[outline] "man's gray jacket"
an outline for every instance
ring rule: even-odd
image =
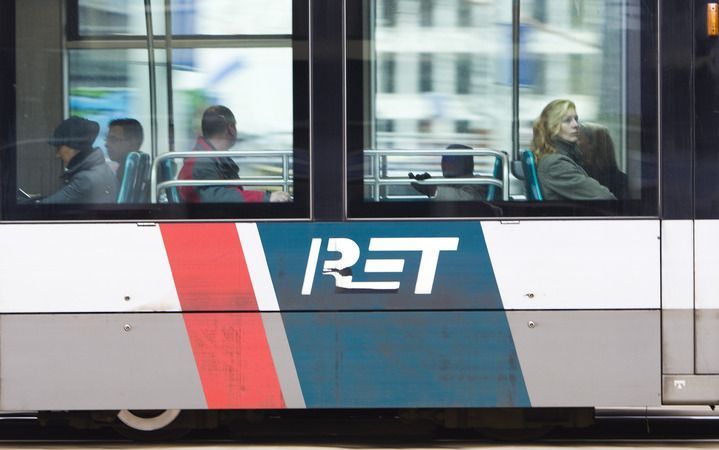
[[[116,203],[118,191],[116,176],[106,162],[103,153],[97,149],[85,154],[78,154],[71,160],[69,165],[62,177],[64,185],[60,190],[42,200],[41,203],[58,204],[79,204],[86,203],[109,204]]]

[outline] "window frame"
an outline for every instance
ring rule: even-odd
[[[310,140],[309,119],[310,115],[309,38],[309,0],[292,0],[292,35],[244,35],[220,36],[214,35],[172,36],[172,48],[237,48],[275,45],[292,50],[293,134],[293,152],[292,181],[294,200],[289,203],[250,203],[180,204],[161,203],[133,204],[83,204],[61,205],[18,204],[13,194],[18,187],[16,146],[14,138],[11,151],[3,152],[0,158],[3,180],[2,219],[14,221],[143,221],[166,220],[243,220],[310,219]],[[65,39],[57,44],[62,45],[63,57],[67,61],[69,51],[77,49],[147,49],[145,36],[79,36],[78,0],[69,0],[66,5]],[[17,111],[14,102],[7,104],[7,115],[13,119],[14,130]],[[156,34],[156,51],[165,48],[165,36]],[[12,79],[15,80],[15,51],[12,57]],[[66,76],[62,75],[57,78],[63,84]],[[14,13],[8,21],[15,25]],[[66,84],[63,88],[64,96],[68,95]],[[12,49],[16,46],[13,34]],[[182,152],[191,149],[175,149]]]
[[[641,148],[642,184],[641,199],[609,201],[577,201],[525,202],[521,201],[493,202],[491,207],[481,202],[385,201],[365,201],[364,168],[364,143],[371,140],[374,124],[366,122],[365,109],[371,110],[375,101],[371,78],[373,73],[371,57],[372,53],[372,0],[347,0],[346,27],[347,46],[354,50],[346,54],[347,97],[361,100],[347,103],[347,210],[349,219],[396,218],[454,218],[461,219],[503,217],[518,218],[631,217],[658,217],[660,212],[659,178],[660,144],[658,130],[658,81],[659,61],[658,30],[658,2],[650,0],[641,0],[641,33],[634,46],[627,46],[627,52],[638,52],[641,56],[641,128]],[[626,60],[632,61],[636,54],[629,53]],[[501,149],[511,153],[511,149]],[[519,45],[516,39],[513,45]]]
[[[15,114],[16,96],[15,86],[16,82],[16,37],[15,2],[7,2],[3,6],[3,13],[0,17],[0,61],[4,61],[0,68],[0,105],[6,105],[5,108],[0,107],[0,154],[0,221],[5,220],[8,207],[11,197],[14,203],[16,184],[12,181],[15,173],[16,149],[16,118]]]

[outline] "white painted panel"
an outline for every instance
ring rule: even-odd
[[[695,305],[697,309],[715,309],[719,308],[719,291],[717,287],[719,280],[719,221],[715,220],[696,220],[695,225]]]
[[[690,219],[683,221],[662,221],[662,309],[694,309],[694,224]]]
[[[180,305],[159,227],[130,224],[35,224],[31,225],[0,225],[0,313],[31,312],[126,312],[149,311],[180,311]]]
[[[266,258],[257,225],[251,224],[236,224],[237,228],[247,266],[257,301],[258,307],[260,311],[279,311],[280,309],[274,288]]]
[[[660,309],[660,232],[658,220],[590,220],[548,221],[497,222],[482,223],[495,275],[505,309]]]

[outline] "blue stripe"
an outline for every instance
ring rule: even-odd
[[[382,312],[284,313],[283,317],[306,404],[311,408],[475,407],[524,407],[531,406],[504,312],[436,312]]]
[[[260,233],[306,404],[311,408],[477,407],[526,407],[529,401],[507,319],[502,304],[481,226],[479,222],[382,223],[307,224],[259,224]],[[431,295],[419,295],[415,293],[422,251],[369,252],[371,238],[458,238],[457,251],[440,251]],[[367,282],[392,281],[401,283],[398,290],[390,292],[349,292],[336,289],[334,277],[321,274],[324,262],[339,259],[339,253],[328,248],[330,238],[350,239],[359,247],[360,259],[352,268],[353,281]],[[363,273],[367,259],[403,259],[403,273]],[[321,241],[316,266],[310,266],[311,295],[301,295],[313,239]]]

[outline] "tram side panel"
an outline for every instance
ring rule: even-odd
[[[556,221],[503,224],[498,222],[311,224],[166,224],[151,228],[131,225],[2,225],[0,236],[5,251],[0,257],[0,401],[1,409],[232,409],[417,407],[640,406],[660,404],[659,265],[658,221]],[[83,237],[84,244],[59,258],[54,247],[44,247],[48,253],[28,255],[21,242],[42,242],[58,231]],[[22,276],[29,273],[40,275],[33,284]]]
[[[673,258],[674,271],[680,273],[692,270],[683,283],[675,283],[670,289],[666,288],[663,302],[665,353],[665,364],[663,382],[663,403],[668,404],[682,404],[711,405],[719,403],[719,356],[716,350],[719,340],[716,324],[719,317],[719,302],[716,295],[716,275],[719,268],[719,257],[717,257],[719,220],[697,220],[692,223],[675,224],[677,241],[682,240],[687,243],[665,252]]]

